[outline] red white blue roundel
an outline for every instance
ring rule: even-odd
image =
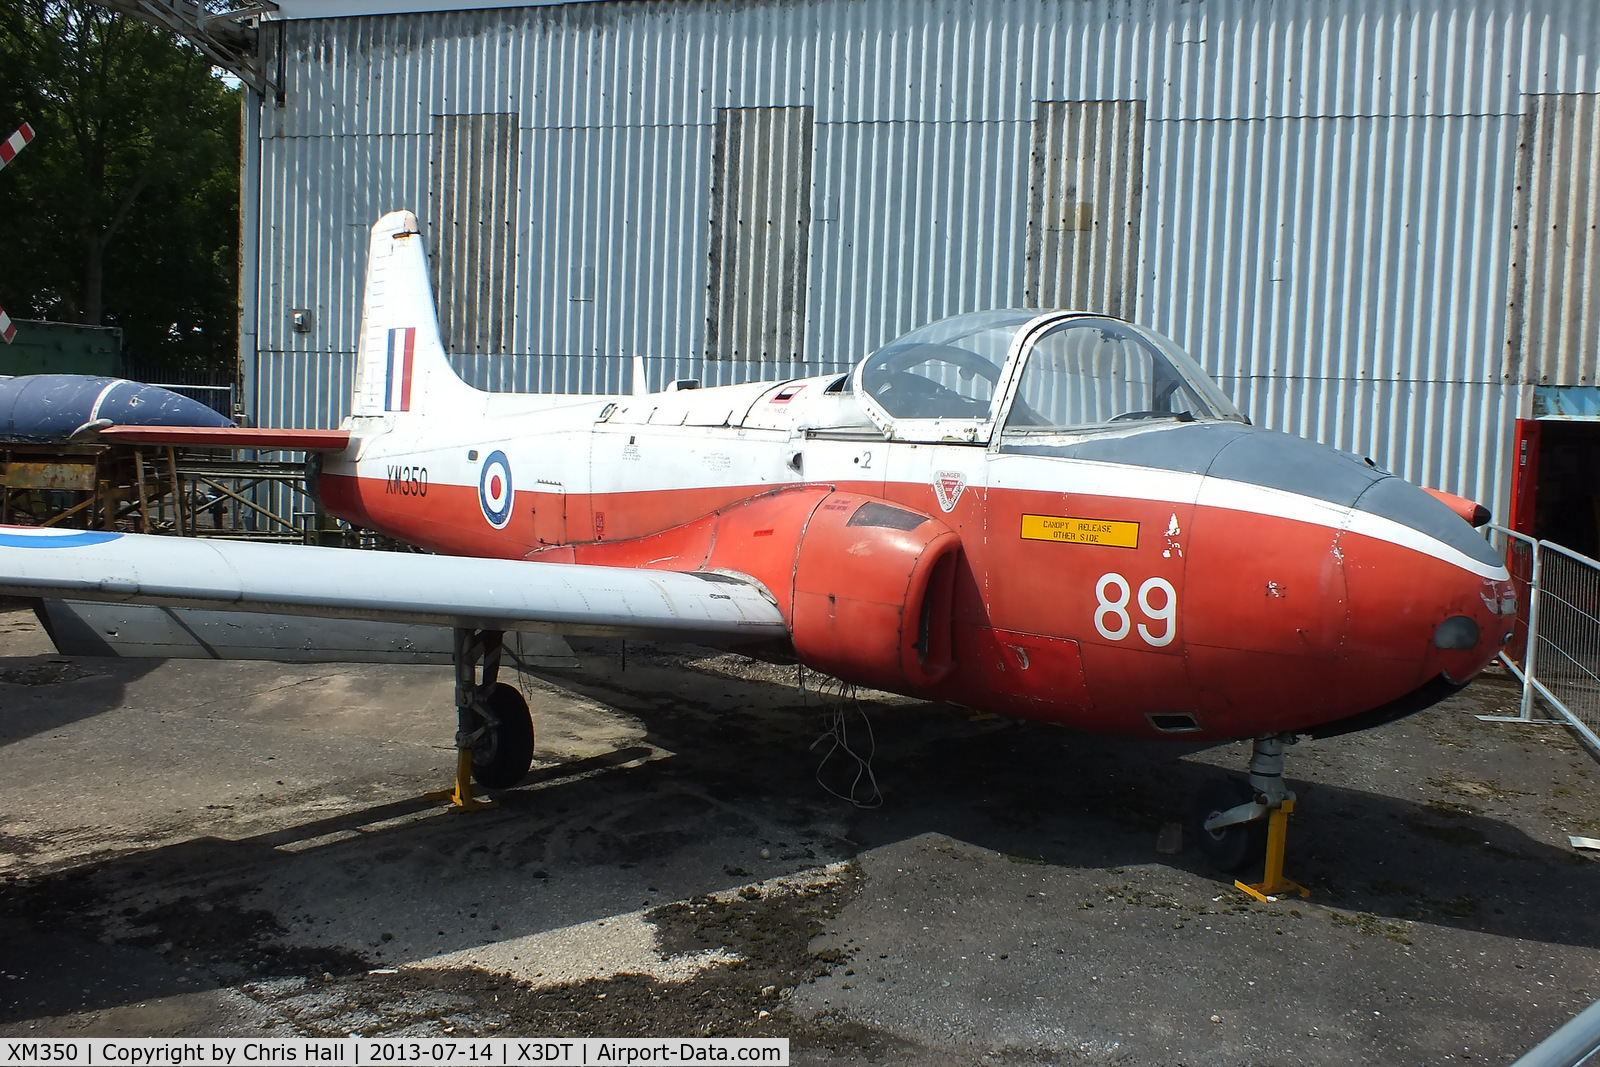
[[[514,499],[512,477],[507,458],[503,451],[495,450],[485,460],[480,474],[479,493],[480,504],[486,520],[496,529],[503,529],[511,519]]]

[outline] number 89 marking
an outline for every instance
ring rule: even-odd
[[[1097,608],[1094,614],[1094,623],[1099,633],[1108,640],[1121,641],[1127,637],[1134,625],[1128,611],[1131,591],[1128,581],[1120,573],[1110,572],[1101,576],[1096,585]],[[1138,607],[1150,621],[1163,623],[1164,627],[1158,636],[1143,621],[1137,625],[1140,637],[1151,646],[1162,647],[1172,643],[1176,628],[1177,600],[1175,590],[1171,583],[1160,577],[1148,578],[1138,589]],[[1158,607],[1151,604],[1151,593],[1158,590],[1164,595],[1164,602]]]

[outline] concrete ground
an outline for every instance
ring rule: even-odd
[[[797,687],[795,671],[683,650],[591,649],[578,669],[522,679],[540,734],[535,772],[492,812],[456,816],[419,797],[444,784],[452,762],[451,676],[447,668],[70,660],[55,657],[27,611],[0,611],[0,1034],[123,1035],[789,1035],[796,1063],[976,1064],[1506,1064],[1600,994],[1600,866],[1568,846],[1569,832],[1600,836],[1600,771],[1561,728],[1481,724],[1472,713],[1515,706],[1515,689],[1490,676],[1447,704],[1382,730],[1292,748],[1288,774],[1301,799],[1290,837],[1289,873],[1313,889],[1311,900],[1253,904],[1188,849],[1163,855],[1156,842],[1215,769],[1243,770],[1247,750],[1105,740],[894,699],[845,704]],[[873,780],[821,735],[841,712],[852,749],[869,753],[882,804],[860,808],[823,789],[869,799]]]

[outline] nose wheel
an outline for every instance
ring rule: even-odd
[[[1229,873],[1237,872],[1254,862],[1260,862],[1265,855],[1266,839],[1266,823],[1260,819],[1222,824],[1215,821],[1219,816],[1253,804],[1256,793],[1244,782],[1233,778],[1222,778],[1209,781],[1203,785],[1197,797],[1195,809],[1196,823],[1194,837],[1202,855],[1210,865],[1218,870]]]
[[[477,794],[473,782],[490,789],[509,788],[521,780],[531,766],[535,734],[527,702],[515,687],[496,680],[504,641],[502,631],[458,628],[454,632],[455,693],[458,717],[456,782],[453,789],[429,793],[428,798],[446,801],[458,810],[479,810],[495,806],[494,800]]]
[[[1199,793],[1194,814],[1194,837],[1203,856],[1218,869],[1231,873],[1261,862],[1264,876],[1259,884],[1235,880],[1235,887],[1260,901],[1294,892],[1306,898],[1310,891],[1283,876],[1288,820],[1296,798],[1283,782],[1284,748],[1295,741],[1294,735],[1265,735],[1254,740],[1248,785],[1235,779],[1221,779],[1206,783]]]

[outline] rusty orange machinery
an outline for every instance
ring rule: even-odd
[[[158,497],[169,492],[173,480],[152,469],[132,450],[105,446],[49,443],[45,444],[9,444],[0,451],[0,523],[30,522],[42,526],[115,529],[124,521],[137,518],[140,530],[150,526],[140,507],[147,509],[152,489]]]

